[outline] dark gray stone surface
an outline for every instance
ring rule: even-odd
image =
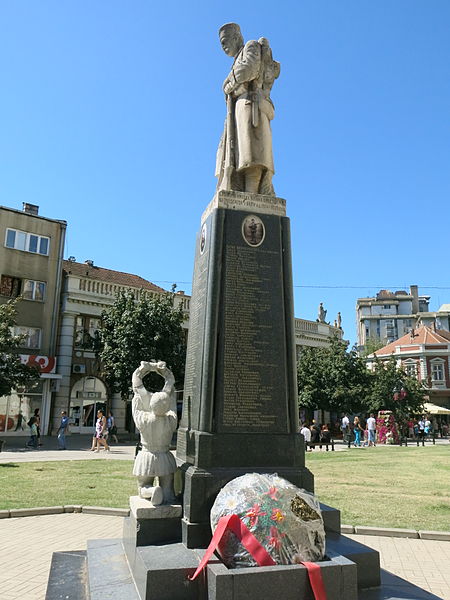
[[[208,564],[207,570],[208,600],[259,600],[263,598],[281,598],[285,600],[314,600],[306,568],[300,565],[286,565],[229,570],[222,563]],[[327,595],[327,600],[357,600],[357,582],[356,565],[342,556],[334,560],[320,562],[322,577]]]
[[[324,526],[326,530],[331,532],[340,533],[341,531],[341,523],[340,512],[339,510],[324,504],[320,502],[320,507],[322,512],[322,516],[324,521]]]
[[[88,540],[87,556],[89,589],[89,600],[140,600],[129,569],[121,540],[115,539]]]
[[[219,208],[212,211],[202,225],[197,241],[184,391],[183,415],[177,438],[177,461],[185,473],[183,501],[183,541],[190,547],[208,545],[210,535],[208,528],[210,509],[219,490],[230,480],[248,472],[275,473],[301,487],[313,492],[314,483],[313,476],[306,467],[303,437],[298,432],[298,418],[292,274],[289,219],[271,214],[253,214],[263,224],[264,236],[258,244],[246,243],[244,222],[253,216],[249,212]],[[255,207],[259,199],[255,194]]]
[[[87,578],[86,555],[85,551],[68,551],[53,553],[46,593],[45,600],[84,600],[87,596]]]
[[[349,559],[357,565],[358,581],[358,587],[363,588],[376,587],[380,585],[380,562],[379,553],[375,550],[345,536],[334,532],[327,532],[326,541],[326,552],[329,557],[333,558],[341,555]]]
[[[246,455],[236,444],[236,439],[231,440],[227,448],[228,457],[207,448],[203,463],[203,445],[191,433],[242,434],[240,439],[245,445],[246,434],[296,434],[298,427],[295,358],[295,340],[293,328],[293,301],[289,222],[288,218],[269,215],[258,215],[265,227],[265,239],[257,248],[247,244],[242,234],[242,226],[249,213],[242,211],[215,209],[202,226],[206,232],[203,253],[201,249],[201,233],[197,240],[190,328],[184,390],[185,404],[178,440],[177,455],[180,459],[202,467],[213,466],[242,466]],[[277,464],[289,465],[293,462],[282,463],[288,453],[281,453]],[[253,466],[263,466],[263,456]],[[299,455],[300,464],[304,466],[304,455]],[[290,461],[295,453],[291,450]],[[219,460],[211,462],[211,457]]]
[[[181,541],[181,518],[151,519],[136,519],[132,514],[124,520],[124,538],[132,540],[135,546],[143,546],[153,544],[177,542]]]
[[[359,590],[358,600],[441,600],[443,599],[414,585],[403,579],[392,574],[385,570],[381,570],[381,587],[373,589]]]
[[[201,576],[192,582],[188,580],[188,576],[194,573],[199,563],[198,553],[187,549],[182,543],[166,545],[145,547],[136,549],[136,559],[133,573],[137,588],[143,600],[201,600],[204,587],[202,583],[203,579]]]

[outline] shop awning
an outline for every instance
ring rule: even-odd
[[[435,415],[450,415],[450,409],[445,408],[434,404],[432,403],[424,403],[424,412]]]

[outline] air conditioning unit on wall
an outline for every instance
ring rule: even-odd
[[[72,367],[72,372],[76,374],[84,374],[86,371],[86,366],[83,364],[73,364]]]

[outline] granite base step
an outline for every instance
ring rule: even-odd
[[[86,551],[66,551],[53,553],[46,593],[45,600],[86,600],[88,592]]]

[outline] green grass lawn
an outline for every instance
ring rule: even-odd
[[[344,452],[313,452],[306,455],[306,465],[315,475],[315,492],[321,501],[342,510],[342,523],[346,524],[450,531],[450,443],[448,446],[408,447],[379,447],[371,449],[354,449]],[[0,464],[0,509],[76,504],[126,508],[129,504],[129,496],[136,493],[136,485],[131,461],[97,460],[80,461],[14,463]]]
[[[13,463],[0,464],[0,509],[20,508],[44,506],[56,506],[78,504],[94,506],[117,507],[127,508],[129,504],[129,496],[137,493],[136,480],[132,473],[132,461],[112,460],[83,460],[78,461]]]
[[[341,510],[341,522],[346,524],[429,530],[439,530],[450,531],[450,444],[446,446],[410,447],[406,448],[397,446],[355,449],[345,452],[307,452],[306,465],[315,475],[315,493],[321,501]]]

